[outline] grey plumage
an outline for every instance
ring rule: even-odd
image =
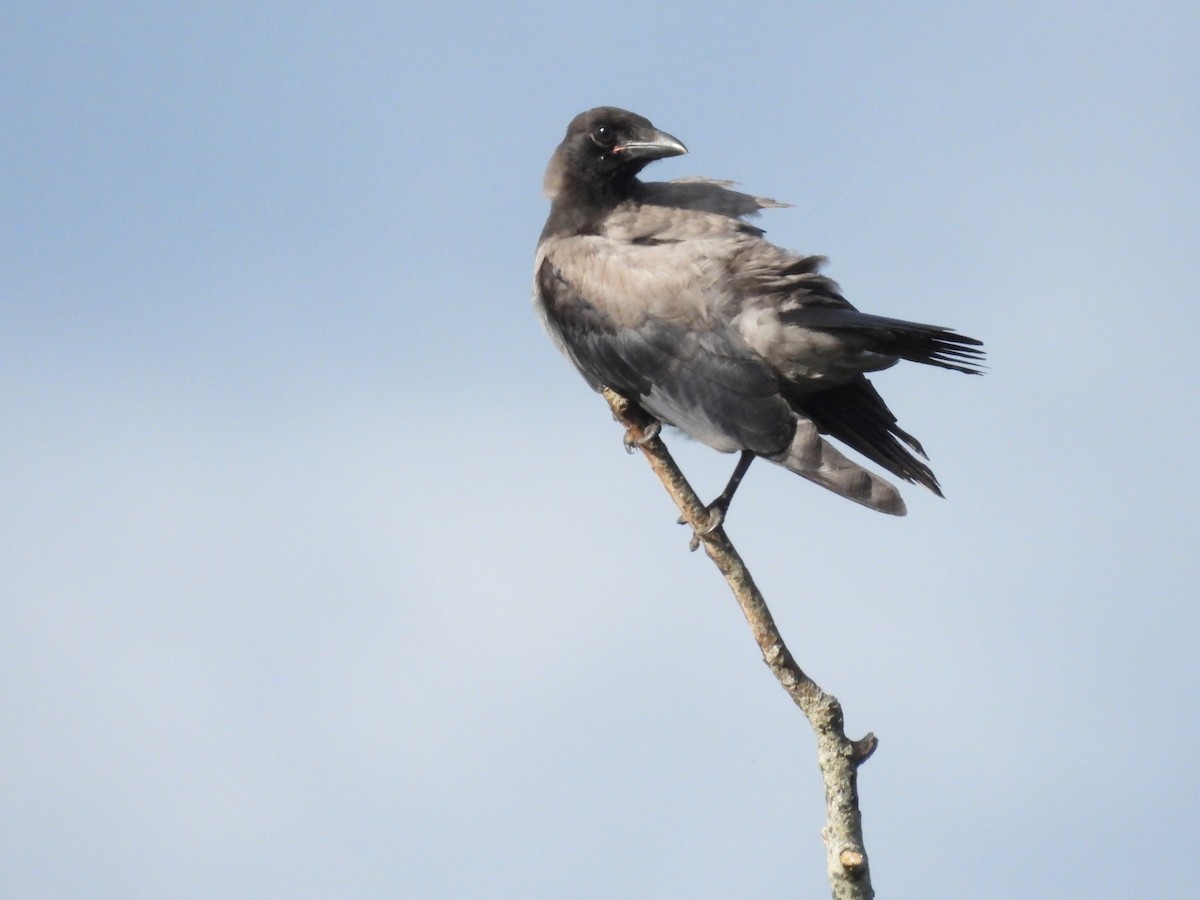
[[[768,459],[836,493],[881,512],[903,515],[905,506],[894,485],[843,455],[823,435],[834,437],[898,477],[942,493],[917,440],[905,432],[866,376],[904,360],[977,374],[982,355],[980,342],[944,328],[860,313],[841,294],[837,284],[819,272],[823,257],[798,255],[772,245],[745,217],[785,204],[736,191],[730,182],[694,178],[664,183],[643,183],[636,176],[652,160],[687,152],[683,145],[639,115],[605,106],[576,116],[552,158],[543,184],[552,206],[535,255],[534,303],[548,333],[594,389],[611,388],[633,400],[653,416],[721,452],[742,451]],[[740,474],[716,503],[726,507]]]

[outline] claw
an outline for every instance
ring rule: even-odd
[[[714,505],[707,508],[709,522],[698,532],[702,535],[706,535],[710,534],[719,528],[723,523],[725,516],[725,510],[724,506],[718,506]]]
[[[719,497],[718,500],[706,507],[707,522],[694,529],[689,545],[689,551],[694,552],[698,549],[701,539],[713,533],[723,524],[727,504],[722,502]],[[686,518],[682,516],[677,519],[677,524],[688,524]]]
[[[623,438],[623,442],[627,453],[632,454],[639,448],[644,446],[658,436],[661,430],[661,424],[657,421],[653,421],[641,429],[641,435],[635,437],[632,429],[627,430]]]

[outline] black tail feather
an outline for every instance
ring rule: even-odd
[[[939,496],[943,496],[938,482],[931,468],[916,455],[927,456],[919,441],[898,426],[896,419],[871,383],[863,375],[848,384],[817,392],[784,386],[784,393],[796,410],[812,419],[822,432],[836,438],[893,474],[911,483],[923,485]]]
[[[846,331],[871,340],[874,352],[928,365],[936,366],[969,374],[982,374],[984,354],[981,341],[941,327],[861,313],[854,309],[822,307],[810,305],[783,313],[780,319],[790,324],[833,332]]]

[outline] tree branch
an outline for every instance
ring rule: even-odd
[[[706,534],[699,534],[709,523],[709,514],[674,462],[662,441],[657,437],[656,422],[637,405],[607,388],[603,393],[617,419],[626,429],[627,447],[640,449],[682,513],[683,520],[692,527],[705,551],[725,577],[748,622],[768,667],[808,720],[817,737],[818,762],[824,779],[827,819],[822,834],[827,850],[827,868],[835,900],[867,900],[874,896],[863,839],[857,789],[857,769],[874,751],[878,742],[872,733],[855,742],[845,736],[842,709],[836,698],[826,693],[799,667],[781,637],[765,601],[740,556],[720,526]]]

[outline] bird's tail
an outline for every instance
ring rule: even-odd
[[[822,437],[815,422],[801,416],[797,418],[796,433],[788,449],[779,455],[766,458],[841,496],[882,513],[899,516],[906,515],[906,505],[895,486],[849,459]]]
[[[870,349],[880,354],[971,374],[982,374],[984,354],[979,340],[936,326],[862,313],[851,308],[806,305],[780,314],[780,320],[787,324],[859,336],[870,340]]]

